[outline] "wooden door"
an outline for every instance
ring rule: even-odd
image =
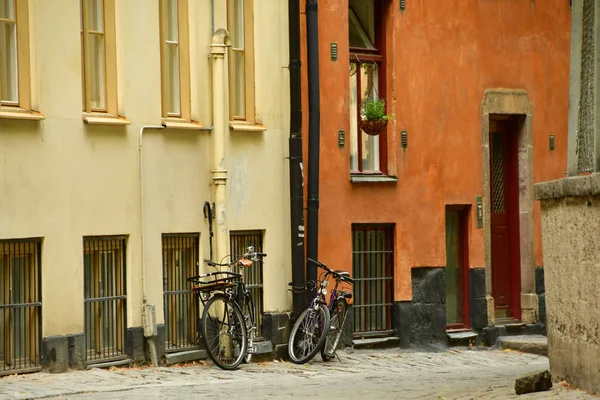
[[[470,313],[468,249],[468,234],[467,229],[468,213],[469,209],[465,206],[446,206],[446,319],[447,329],[458,329],[470,327]]]
[[[491,209],[491,259],[492,281],[492,295],[494,299],[496,319],[520,319],[519,298],[519,277],[520,271],[519,238],[518,179],[517,129],[514,121],[508,120],[490,124],[490,145]]]

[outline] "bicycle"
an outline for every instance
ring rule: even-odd
[[[253,342],[257,331],[254,303],[250,292],[246,287],[243,281],[242,269],[252,266],[253,261],[261,261],[267,254],[256,252],[253,246],[249,246],[243,256],[231,262],[225,263],[217,263],[211,260],[203,260],[207,265],[213,267],[226,267],[231,271],[218,271],[190,277],[186,280],[195,284],[192,290],[199,298],[203,305],[203,310],[200,327],[201,336],[206,350],[212,361],[223,370],[232,370],[237,368],[242,361],[249,363],[256,349]],[[236,267],[240,268],[240,272],[231,272]]]
[[[289,284],[293,290],[308,290],[317,289],[316,294],[309,304],[298,316],[291,331],[288,346],[288,353],[291,361],[298,364],[303,364],[309,361],[320,351],[323,361],[329,361],[335,357],[340,338],[343,332],[343,328],[347,315],[347,300],[353,297],[351,293],[338,289],[341,282],[354,284],[347,271],[334,271],[324,264],[310,258],[307,260],[322,269],[326,272],[315,282],[310,280],[305,286],[299,287]],[[327,305],[326,296],[330,276],[335,279],[335,285],[330,295],[329,305]]]

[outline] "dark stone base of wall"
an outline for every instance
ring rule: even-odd
[[[125,350],[126,354],[130,356],[135,362],[142,362],[146,361],[145,346],[145,340],[142,327],[133,327],[126,330],[125,339]]]
[[[446,292],[445,269],[437,267],[412,268],[412,283],[413,301],[395,302],[393,310],[393,318],[395,334],[400,340],[400,346],[405,348],[411,345],[423,346],[430,345],[436,346],[441,345],[447,345],[445,296]]]
[[[81,369],[85,368],[85,338],[83,333],[60,336],[51,336],[43,338],[42,342],[41,361],[42,367],[49,372],[64,372],[70,369]]]
[[[535,270],[535,274],[536,292],[538,296],[538,321],[543,324],[546,324],[546,311],[545,292],[544,267],[537,267]]]
[[[469,275],[470,303],[470,312],[471,326],[473,330],[479,331],[486,327],[488,322],[485,280],[485,268],[471,268]]]
[[[290,313],[285,312],[281,313],[271,312],[263,313],[262,328],[261,326],[262,335],[266,340],[271,341],[273,346],[284,344],[287,344],[291,328],[290,323]]]

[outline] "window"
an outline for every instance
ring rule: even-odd
[[[115,5],[114,0],[80,0],[81,49],[82,57],[82,97],[83,111],[89,113],[105,113],[112,116],[116,116],[118,112],[117,107],[116,49],[115,24]]]
[[[165,332],[165,351],[177,351],[196,346],[197,335],[196,328],[196,322],[199,317],[198,301],[195,294],[190,291],[190,285],[186,278],[198,275],[199,251],[198,234],[186,234],[178,235],[171,234],[162,236],[163,285]]]
[[[349,19],[350,75],[350,169],[352,174],[387,174],[387,168],[387,135],[385,131],[377,136],[370,136],[360,129],[362,99],[369,98],[385,98],[385,76],[384,31],[381,22],[383,13],[380,2],[350,0]]]
[[[87,237],[83,239],[84,249],[84,307],[85,323],[84,327],[86,350],[86,361],[91,363],[111,358],[125,358],[126,300],[126,292],[125,237]]]
[[[352,231],[353,277],[355,281],[354,288],[354,303],[353,308],[354,334],[359,336],[380,335],[393,335],[392,316],[394,280],[394,224],[353,224]]]
[[[0,241],[0,375],[40,368],[41,320],[40,252],[41,242],[37,239]]]
[[[188,0],[160,0],[160,19],[162,82],[162,110],[163,118],[179,118],[187,121],[191,121],[191,103],[190,80]]]
[[[231,36],[232,45],[229,60],[229,82],[230,116],[231,120],[245,121],[255,123],[254,106],[254,61],[253,38],[253,0],[228,0],[228,30]]]
[[[0,0],[0,106],[5,107],[12,107],[30,110],[30,80],[29,47],[28,6],[28,0]]]

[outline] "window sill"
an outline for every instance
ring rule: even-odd
[[[130,121],[123,117],[104,114],[99,114],[83,113],[83,120],[87,123],[91,125],[114,125],[118,126],[129,125]]]
[[[268,128],[261,124],[257,124],[243,121],[230,121],[229,124],[230,129],[234,131],[258,132],[266,131],[267,129]]]
[[[0,107],[0,118],[5,119],[31,120],[35,121],[44,120],[45,116],[41,113],[36,111],[31,111],[20,108],[10,108]]]
[[[381,175],[369,175],[351,174],[350,179],[351,183],[394,183],[399,181],[398,177],[393,176]]]
[[[203,125],[196,121],[192,121],[183,119],[167,118],[163,118],[161,124],[167,128],[179,129],[198,130],[206,130]]]

